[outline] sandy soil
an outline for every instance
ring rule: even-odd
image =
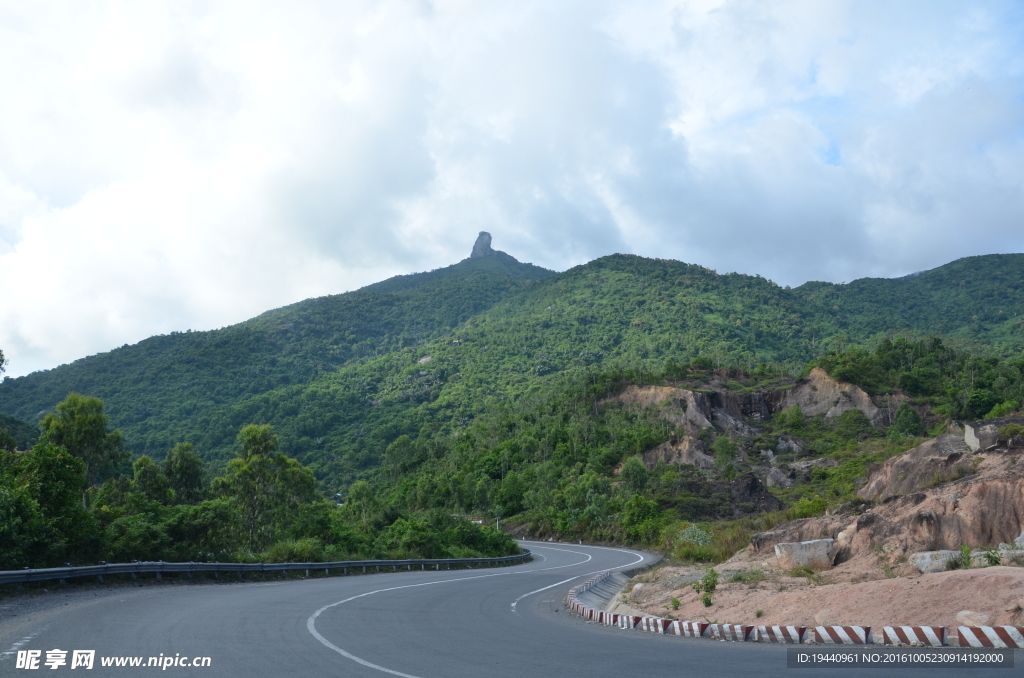
[[[701,574],[697,568],[665,567],[641,576],[645,583],[627,594],[627,603],[649,614],[680,619],[729,623],[814,626],[847,624],[879,627],[889,625],[942,625],[952,628],[964,624],[963,611],[978,613],[973,619],[976,625],[1024,625],[1024,568],[1003,566],[920,575],[903,572],[904,576],[874,577],[867,581],[849,576],[856,568],[844,572],[836,570],[809,577],[789,577],[777,571],[767,562],[749,562],[746,569],[736,569],[734,560],[715,568],[723,571],[711,607],[705,607],[687,582]],[[670,603],[674,597],[680,601],[679,610],[673,610]],[[746,577],[747,581],[728,581],[738,573]]]

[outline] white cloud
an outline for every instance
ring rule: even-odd
[[[393,274],[442,266],[465,257],[478,229],[493,232],[496,248],[558,270],[615,251],[679,258],[725,271],[758,272],[785,284],[909,273],[970,254],[1022,250],[1024,17],[1016,4],[703,1],[535,3],[416,2],[280,3],[227,2],[141,3],[114,0],[80,5],[40,2],[0,7],[0,282],[0,341],[14,376],[167,331],[218,327],[305,297],[348,290]]]

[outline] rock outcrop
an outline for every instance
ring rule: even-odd
[[[835,538],[838,546],[834,554],[835,564],[858,558],[876,559],[883,552],[894,557],[930,551],[955,551],[965,544],[974,549],[994,548],[1001,543],[1012,544],[1024,528],[1024,463],[1018,463],[1019,454],[994,453],[974,455],[972,465],[975,470],[963,478],[899,497],[893,497],[861,516],[842,514],[792,521],[752,537],[751,544],[755,551],[762,552],[778,543],[806,541],[817,538]]]
[[[479,258],[496,255],[496,251],[491,248],[492,236],[487,232],[481,231],[473,247],[470,258]]]
[[[956,479],[967,474],[972,456],[962,436],[947,434],[926,442],[898,456],[891,458],[871,473],[866,484],[856,493],[861,498],[876,501],[912,493],[925,488]]]
[[[824,570],[832,568],[832,558],[830,554],[834,541],[833,539],[818,539],[810,541],[791,543],[777,543],[774,548],[778,566],[784,569],[804,568],[808,567],[815,570]]]
[[[689,464],[701,468],[710,468],[714,466],[714,459],[705,453],[705,449],[703,443],[695,437],[688,435],[677,441],[668,441],[643,453],[642,460],[649,470],[654,468],[659,462],[669,464]]]
[[[999,430],[1010,424],[1024,425],[1024,418],[1018,417],[1011,418],[989,419],[969,423],[965,425],[964,436],[965,443],[971,451],[986,450],[993,446],[1014,447],[1024,447],[1024,439],[1015,438],[1008,440],[1000,436]]]
[[[713,415],[711,401],[705,393],[671,387],[657,386],[639,386],[631,385],[613,399],[626,405],[636,405],[642,407],[657,407],[661,418],[680,427],[686,427],[688,423],[697,429],[710,428]]]
[[[806,416],[824,415],[829,418],[835,417],[849,410],[860,409],[875,426],[889,424],[889,411],[878,408],[869,395],[857,386],[836,381],[821,368],[816,367],[811,370],[806,381],[797,385],[787,393],[780,409],[796,404]]]

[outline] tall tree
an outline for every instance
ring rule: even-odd
[[[205,496],[206,482],[206,476],[203,462],[190,443],[178,443],[168,454],[163,464],[163,471],[175,493],[178,503],[194,504],[202,500]]]
[[[279,451],[277,438],[271,425],[247,425],[241,429],[238,438],[240,445],[236,458],[228,463],[225,476],[217,479],[214,488],[219,494],[232,498],[240,512],[250,551],[256,552],[268,546],[277,532],[295,519],[302,506],[307,505],[316,499],[316,481],[311,471]]]
[[[108,477],[127,471],[127,463],[130,456],[123,446],[122,436],[119,430],[110,431],[108,418],[103,409],[103,403],[100,399],[71,392],[67,398],[56,406],[56,412],[47,414],[40,424],[42,432],[39,442],[63,447],[70,453],[84,462],[86,477],[90,484],[98,483]]]

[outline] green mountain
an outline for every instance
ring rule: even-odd
[[[625,364],[660,371],[669,360],[683,364],[701,355],[713,364],[742,366],[751,372],[758,364],[801,365],[828,351],[900,334],[941,334],[976,352],[1010,356],[1024,349],[1024,254],[965,258],[931,271],[898,279],[864,279],[843,285],[814,282],[789,290],[761,277],[718,273],[696,265],[624,255],[607,256],[557,275],[490,251],[488,256],[474,257],[440,271],[397,277],[349,294],[301,302],[224,330],[166,336],[0,384],[0,410],[30,421],[73,390],[104,398],[113,424],[121,428],[131,451],[160,457],[177,441],[191,441],[209,461],[228,459],[239,427],[250,422],[274,424],[286,452],[313,467],[325,490],[334,492],[378,466],[387,447],[400,437],[456,431],[495,407],[544,390],[555,380]]]
[[[39,433],[35,426],[10,416],[0,414],[0,431],[6,431],[14,441],[16,449],[23,450],[28,449],[36,443]]]
[[[237,325],[206,332],[172,332],[52,369],[0,382],[0,411],[33,423],[73,391],[101,398],[114,425],[124,431],[126,444],[133,452],[162,458],[183,431],[193,432],[202,416],[258,394],[312,381],[343,366],[423,343],[445,333],[509,295],[520,291],[555,272],[515,260],[505,253],[492,251],[438,270],[392,278],[354,292],[311,299],[268,312]]]

